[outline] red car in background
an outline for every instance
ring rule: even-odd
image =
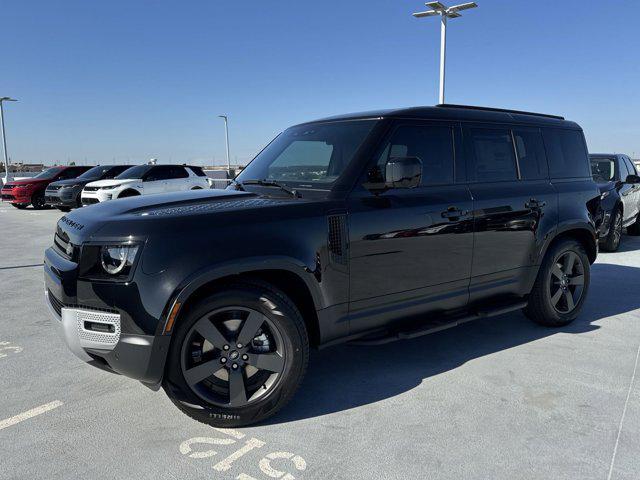
[[[2,202],[7,202],[19,209],[25,208],[30,204],[36,209],[46,208],[44,195],[46,188],[51,182],[74,178],[93,167],[90,166],[56,166],[47,169],[33,177],[19,180],[10,181],[1,189],[1,198]]]

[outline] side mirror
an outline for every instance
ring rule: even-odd
[[[422,172],[422,163],[420,159],[416,157],[395,157],[388,160],[385,166],[385,185],[387,189],[398,188],[414,188],[419,186],[421,182]]]
[[[640,176],[633,174],[629,174],[631,175],[628,175],[625,181],[625,183],[630,184],[636,184],[640,183]]]

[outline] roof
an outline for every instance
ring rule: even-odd
[[[577,124],[559,116],[486,107],[444,104],[433,106],[423,106],[404,108],[368,111],[328,117],[314,122],[372,118],[402,118],[465,121],[518,123],[579,128]]]

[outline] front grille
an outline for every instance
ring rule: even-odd
[[[59,254],[68,259],[73,261],[77,259],[78,247],[74,245],[68,240],[64,238],[57,232],[54,235],[54,246],[56,250]]]
[[[57,314],[57,315],[61,317],[62,315],[62,309],[65,305],[57,299],[52,293],[49,289],[47,293],[47,295],[50,303],[52,307]]]
[[[83,205],[90,205],[94,204],[99,203],[99,200],[95,198],[82,198],[82,200],[81,200]]]
[[[84,186],[84,190],[89,192],[98,191],[100,187],[98,187],[86,186],[85,188]]]
[[[5,194],[1,194],[2,200],[14,200],[15,197],[13,195]]]

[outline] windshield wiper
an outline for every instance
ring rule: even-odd
[[[247,181],[240,182],[236,181],[241,187],[245,185],[256,185],[270,187],[276,187],[287,193],[293,197],[298,198],[300,197],[299,193],[295,190],[287,187],[275,181],[269,180],[245,180]]]

